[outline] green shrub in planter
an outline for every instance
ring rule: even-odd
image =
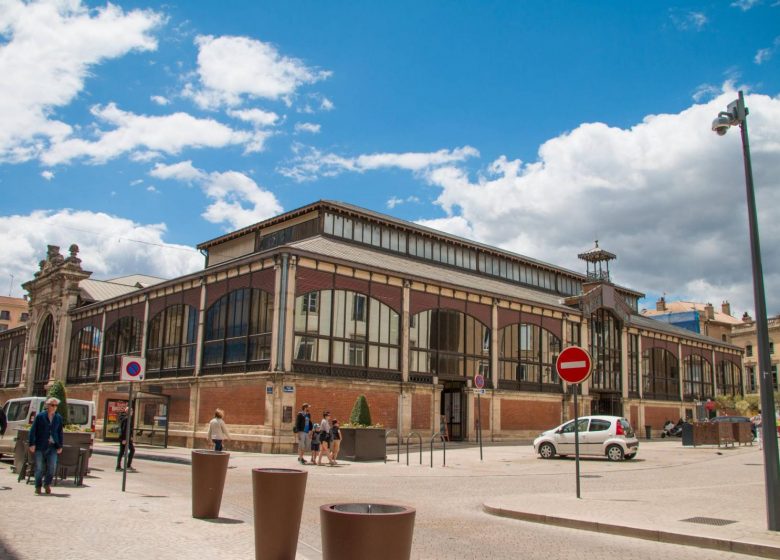
[[[371,426],[372,422],[368,403],[365,395],[360,395],[354,405],[350,415],[349,424],[353,426]]]
[[[63,420],[63,425],[66,426],[69,424],[68,411],[65,388],[64,384],[59,380],[55,380],[49,389],[47,394],[47,398],[54,397],[60,401],[57,411],[61,416]]]

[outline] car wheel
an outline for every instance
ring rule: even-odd
[[[555,450],[554,446],[550,443],[543,443],[539,448],[539,453],[540,457],[544,459],[548,459],[552,458],[555,454]]]
[[[622,449],[619,445],[610,445],[606,451],[606,455],[610,461],[620,461],[624,459],[624,453]]]
[[[628,460],[634,459],[636,455],[636,453],[631,453],[633,454],[629,454],[625,455],[625,459]]]

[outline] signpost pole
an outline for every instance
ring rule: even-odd
[[[483,459],[482,435],[481,414],[480,393],[478,393],[477,396],[478,418],[477,420],[478,432],[478,437],[480,452],[480,461],[484,460]]]
[[[132,417],[133,405],[133,383],[129,383],[129,388],[128,403],[126,413],[127,420],[126,421],[126,429],[124,434],[119,436],[124,438],[125,442],[123,458],[122,492],[125,492],[126,487],[127,467],[128,456],[130,444],[130,438],[132,433],[133,415]]]
[[[581,498],[580,491],[580,466],[579,447],[578,416],[578,400],[577,398],[579,390],[579,384],[573,384],[574,396],[573,400],[574,406],[574,418],[575,456],[576,484],[576,496],[579,500]]]

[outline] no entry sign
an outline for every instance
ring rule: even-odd
[[[558,357],[556,361],[556,371],[561,378],[569,383],[578,384],[584,381],[590,376],[592,368],[591,358],[588,352],[583,348],[576,346],[572,346],[564,349]]]

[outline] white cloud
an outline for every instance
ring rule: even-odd
[[[416,203],[421,202],[419,198],[415,196],[410,196],[405,199],[393,196],[386,202],[386,206],[390,209],[392,209],[403,204],[410,203]]]
[[[284,210],[273,193],[260,187],[249,177],[242,173],[234,171],[208,173],[194,167],[190,161],[184,161],[171,165],[157,164],[149,174],[159,179],[170,179],[199,184],[203,191],[212,201],[201,215],[209,222],[226,224],[226,229],[237,229],[271,217],[280,213]]]
[[[315,83],[330,76],[330,72],[309,68],[300,60],[284,56],[271,44],[245,37],[227,36],[218,37],[208,36],[198,36],[195,41],[199,49],[198,60],[198,73],[201,84],[186,84],[184,95],[190,97],[202,108],[240,105],[243,97],[277,100],[291,96],[302,85]]]
[[[253,139],[253,135],[247,132],[234,130],[212,119],[198,119],[186,113],[176,113],[164,116],[150,116],[140,115],[120,110],[113,102],[105,106],[94,106],[91,111],[97,119],[114,128],[97,132],[97,140],[93,141],[77,138],[68,138],[54,142],[50,149],[40,159],[48,165],[67,163],[76,158],[87,158],[94,163],[102,163],[128,152],[140,151],[139,158],[146,161],[147,155],[160,153],[175,154],[186,148],[223,147],[227,145],[247,143]]]
[[[33,159],[53,141],[59,141],[72,133],[70,125],[50,117],[53,109],[66,106],[84,89],[84,81],[92,67],[106,60],[120,57],[134,50],[156,50],[157,44],[152,34],[164,22],[161,14],[148,10],[133,10],[127,12],[112,4],[92,10],[77,0],[42,2],[23,2],[19,0],[3,0],[0,13],[0,94],[0,162],[18,162]]]
[[[300,182],[311,180],[324,176],[335,176],[345,171],[360,172],[385,168],[398,168],[416,172],[421,172],[434,167],[463,161],[471,157],[479,156],[479,151],[470,146],[448,150],[444,149],[434,152],[381,153],[362,155],[350,158],[331,154],[325,154],[314,148],[307,149],[298,146],[297,151],[307,151],[304,155],[297,156],[286,166],[279,167],[277,171],[281,174]]]
[[[259,128],[275,126],[279,120],[279,115],[273,112],[264,111],[260,109],[254,108],[255,109],[237,110],[228,110],[227,114],[233,117],[250,123]]]
[[[41,174],[41,175],[45,180],[50,181],[55,177],[55,175],[52,171],[48,170],[44,170]]]
[[[450,165],[430,169],[424,177],[441,190],[437,202],[446,213],[446,220],[433,223],[450,231],[576,270],[583,270],[575,256],[598,238],[603,247],[619,255],[612,270],[614,281],[648,293],[678,293],[684,290],[700,301],[731,300],[736,314],[753,308],[746,216],[742,154],[738,130],[720,138],[710,131],[711,120],[737,96],[732,90],[705,104],[692,106],[678,114],[651,115],[627,130],[596,123],[585,123],[570,132],[545,142],[540,148],[538,161],[527,163],[501,156],[474,178],[460,166]],[[780,294],[771,288],[780,282],[780,134],[775,125],[780,119],[780,98],[749,94],[751,144],[761,232],[765,279],[770,313],[780,313]]]
[[[158,95],[154,95],[150,97],[151,101],[161,106],[165,106],[169,104],[170,104],[170,100],[165,97]]]
[[[761,0],[734,0],[729,6],[734,7],[741,9],[743,11],[747,11],[756,5],[759,4]]]
[[[151,185],[146,187],[146,190],[151,193],[159,193],[155,186],[154,186]]]
[[[691,12],[684,12],[673,10],[670,15],[672,22],[676,28],[682,31],[693,30],[698,31],[702,30],[709,20],[705,14],[701,12],[689,11]]]
[[[304,132],[314,134],[318,134],[321,129],[321,125],[319,124],[305,122],[303,123],[296,123],[294,128],[296,133],[300,133]]]
[[[774,54],[780,46],[780,35],[773,40],[772,47],[760,49],[757,52],[754,58],[755,64],[760,65],[768,61],[772,58]]]
[[[84,268],[93,272],[93,278],[104,279],[136,273],[141,273],[166,278],[172,278],[201,269],[204,263],[203,258],[194,248],[168,243],[164,239],[166,232],[166,224],[139,224],[127,219],[102,213],[64,209],[57,211],[38,210],[26,215],[0,216],[0,267],[8,274],[12,274],[17,282],[12,292],[17,298],[22,295],[21,283],[33,278],[34,273],[38,270],[38,262],[45,257],[45,249],[48,244],[61,246],[61,254],[67,257],[69,245],[76,243],[80,249],[78,257],[82,259]]]

